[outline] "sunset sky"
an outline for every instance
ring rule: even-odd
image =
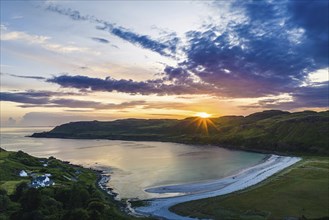
[[[277,109],[293,111],[306,110],[328,110],[328,1],[241,1],[96,1],[1,1],[1,125],[54,125],[70,121],[83,120],[111,120],[119,118],[183,118],[206,112],[215,117],[225,115],[243,115],[267,109]]]

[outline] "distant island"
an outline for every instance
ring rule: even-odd
[[[83,139],[98,139],[121,140],[146,141],[160,141],[193,144],[209,144],[234,149],[262,152],[285,154],[302,154],[325,155],[329,154],[328,140],[329,128],[329,111],[318,112],[312,111],[308,111],[289,113],[291,112],[276,110],[269,110],[245,116],[225,116],[217,118],[206,118],[190,117],[182,120],[172,119],[125,119],[105,122],[99,121],[92,121],[72,122],[58,126],[49,132],[35,133],[30,137],[41,138],[60,138]]]

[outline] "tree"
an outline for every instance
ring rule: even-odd
[[[10,200],[7,194],[6,190],[2,189],[0,189],[0,212],[7,210],[10,204]]]
[[[88,220],[89,218],[87,211],[83,209],[79,208],[77,209],[76,209],[69,211],[64,215],[62,219],[65,220]]]
[[[88,204],[88,208],[86,209],[91,210],[95,210],[101,213],[102,213],[105,207],[104,203],[103,203],[100,201],[93,201]]]
[[[28,184],[26,182],[22,182],[18,184],[16,188],[14,193],[11,196],[11,200],[15,202],[16,202],[21,198],[24,193],[24,191],[28,189]]]
[[[29,188],[22,196],[20,200],[19,201],[23,210],[29,211],[33,210],[37,210],[40,206],[41,204],[42,196],[39,190],[34,188]]]

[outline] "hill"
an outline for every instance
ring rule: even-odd
[[[266,111],[255,113],[245,117],[241,116],[227,116],[216,118],[202,118],[192,117],[181,120],[167,119],[126,119],[106,122],[94,121],[72,122],[58,126],[49,132],[35,133],[31,137],[85,139],[100,139],[123,140],[148,141],[164,141],[193,144],[208,144],[217,145],[233,149],[267,152],[286,153],[329,154],[328,140],[329,128],[329,111],[317,112],[309,111],[290,113],[285,111],[273,110]]]
[[[54,157],[44,158],[37,158],[29,155],[21,151],[15,152],[5,151],[0,147],[0,219],[11,219],[15,220],[30,219],[77,219],[84,220],[93,219],[106,220],[110,219],[117,220],[123,220],[142,219],[129,216],[121,210],[122,206],[97,186],[97,181],[99,178],[99,174],[93,170],[74,165],[58,160]],[[51,184],[42,185],[41,179],[45,179],[46,176]]]

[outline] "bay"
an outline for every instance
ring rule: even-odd
[[[48,131],[52,127],[26,127],[22,128],[1,128],[1,147],[7,150],[14,151],[21,150],[37,157],[46,157],[53,156],[59,159],[67,161],[87,167],[102,169],[111,174],[111,179],[108,184],[118,194],[120,198],[132,198],[147,199],[157,197],[161,195],[144,192],[146,188],[165,185],[169,185],[185,183],[200,182],[222,178],[228,176],[248,167],[255,165],[264,159],[264,154],[230,150],[214,146],[189,145],[164,142],[145,142],[110,140],[87,140],[65,139],[31,138],[26,136],[35,132]]]

